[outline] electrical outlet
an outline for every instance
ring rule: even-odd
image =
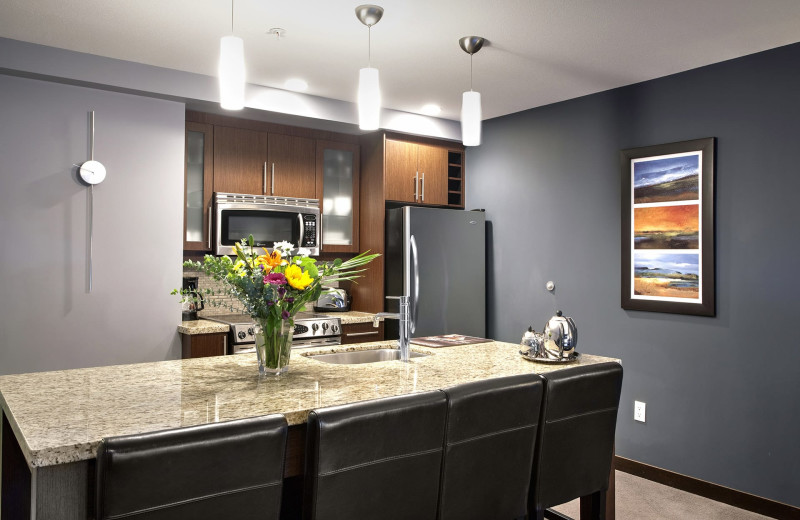
[[[646,403],[638,401],[634,401],[634,420],[645,423]]]

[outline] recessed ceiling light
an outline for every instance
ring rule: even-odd
[[[441,106],[434,104],[425,104],[421,109],[421,113],[425,115],[433,116],[438,115],[441,111]]]
[[[284,87],[288,90],[302,92],[306,91],[308,87],[308,83],[304,80],[297,78],[292,78],[285,81]]]

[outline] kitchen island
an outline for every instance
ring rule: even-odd
[[[311,354],[394,347],[396,340],[293,351],[288,374],[276,379],[259,379],[255,354],[215,357],[4,376],[0,377],[0,406],[2,410],[2,517],[82,519],[93,517],[94,455],[103,437],[139,433],[282,412],[291,426],[285,476],[292,477],[301,474],[304,427],[310,409],[443,388],[467,382],[530,372],[542,373],[567,367],[616,360],[584,354],[576,362],[559,366],[529,362],[518,355],[519,345],[499,342],[435,349],[413,345],[411,350],[429,355],[406,362],[390,361],[355,365],[329,364],[307,357]]]

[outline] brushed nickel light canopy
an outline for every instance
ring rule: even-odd
[[[379,6],[367,4],[356,7],[355,12],[357,17],[361,22],[363,24],[369,27],[373,26],[380,21],[385,10]]]
[[[466,146],[476,146],[480,145],[481,139],[481,124],[482,119],[481,100],[480,93],[473,91],[472,84],[473,73],[472,70],[472,56],[479,51],[486,41],[485,38],[477,36],[466,36],[459,39],[459,45],[466,53],[470,55],[470,91],[463,93],[462,98],[461,124],[462,130],[462,143]]]

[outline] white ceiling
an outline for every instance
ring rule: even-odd
[[[376,0],[386,10],[383,18],[372,30],[372,64],[380,70],[384,107],[415,113],[426,103],[437,103],[444,109],[439,117],[458,120],[462,92],[469,89],[469,57],[457,46],[460,36],[481,35],[491,43],[474,56],[474,88],[482,94],[484,119],[490,118],[662,76],[800,41],[800,0],[469,0]],[[0,0],[0,36],[8,38],[213,76],[217,68],[219,38],[231,32],[231,0]],[[358,69],[367,65],[367,30],[353,14],[359,0],[321,0],[293,1],[235,0],[234,33],[244,39],[249,83],[279,88],[292,76],[308,81],[308,94],[355,102]],[[287,30],[281,40],[266,33],[273,26]]]

